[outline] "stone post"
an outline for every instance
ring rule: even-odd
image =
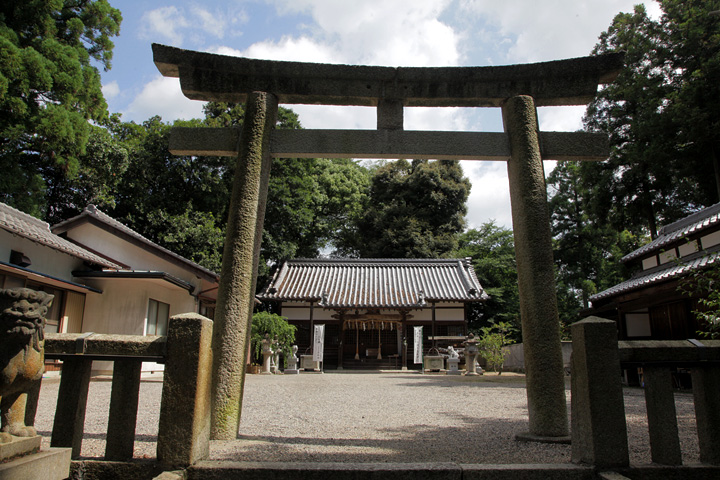
[[[72,458],[76,460],[80,455],[83,435],[87,401],[92,364],[92,360],[80,356],[64,359],[63,364],[60,385],[58,391],[58,398],[51,438],[51,447],[72,447]]]
[[[214,354],[212,392],[212,422],[211,435],[213,439],[235,439],[239,427],[245,371],[247,344],[249,338],[260,249],[271,162],[269,147],[271,134],[276,122],[278,106],[276,97],[270,93],[254,92],[248,96],[231,199],[213,332],[213,348]]]
[[[508,99],[502,107],[504,127],[509,139],[511,155],[508,166],[512,215],[520,301],[523,343],[525,360],[529,417],[529,439],[535,437],[564,437],[568,435],[568,426],[563,365],[558,317],[550,227],[545,180],[538,140],[538,129],[535,105],[531,96],[517,96]]]
[[[720,465],[720,368],[708,366],[693,368],[692,373],[692,380],[700,454],[700,462],[716,465]]]
[[[105,455],[105,459],[122,461],[131,459],[133,455],[139,398],[142,364],[141,360],[128,359],[124,360],[116,360],[113,365],[113,376]]]
[[[573,350],[572,357],[572,401],[572,461],[576,463],[585,463],[600,468],[624,467],[629,465],[628,443],[617,341],[616,322],[596,317],[589,317],[572,325]]]
[[[167,344],[167,358],[165,367],[159,423],[157,453],[158,461],[165,467],[185,467],[208,457],[209,453],[210,423],[210,390],[213,359],[212,340],[213,322],[199,314],[190,313],[173,316],[169,321]]]

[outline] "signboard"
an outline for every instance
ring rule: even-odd
[[[423,332],[423,326],[414,326],[414,364],[422,364],[423,335],[422,330]]]
[[[324,339],[325,325],[324,324],[320,325],[314,325],[313,351],[313,361],[322,362],[323,360],[324,343]]]

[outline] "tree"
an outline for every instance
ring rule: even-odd
[[[479,281],[490,297],[488,301],[481,304],[473,304],[469,313],[469,328],[476,329],[493,324],[506,323],[520,328],[520,312],[516,265],[513,234],[512,230],[496,225],[493,220],[482,225],[477,229],[471,229],[458,236],[458,248],[452,255],[460,258],[471,257],[473,266]]]
[[[107,107],[101,91],[100,75],[93,61],[109,70],[113,46],[111,38],[118,34],[121,20],[120,12],[110,6],[106,0],[29,0],[21,2],[3,2],[0,6],[0,114],[0,171],[0,200],[39,217],[44,216],[49,203],[44,194],[67,178],[77,175],[92,129],[90,121],[100,122],[107,117]]]
[[[457,247],[457,235],[463,230],[470,185],[457,161],[439,161],[415,160],[411,163],[404,160],[383,164],[373,172],[368,202],[365,212],[356,220],[354,237],[341,246],[344,251],[351,252],[356,256],[371,258],[405,258],[446,257]]]
[[[494,371],[501,375],[506,353],[504,347],[514,342],[510,337],[516,330],[510,323],[500,322],[499,323],[486,327],[481,328],[478,345],[480,354],[486,361],[486,365],[492,367]]]
[[[286,361],[289,356],[292,355],[292,346],[295,340],[296,327],[287,323],[287,318],[273,313],[263,312],[258,312],[253,314],[251,328],[251,344],[256,359],[262,362],[262,342],[266,334],[271,341],[276,341],[278,347],[283,353]]]
[[[623,280],[627,274],[620,260],[624,254],[639,246],[634,236],[626,230],[619,232],[609,226],[607,222],[592,215],[591,204],[596,200],[593,196],[593,179],[586,172],[589,163],[577,162],[564,162],[558,164],[548,177],[549,205],[553,238],[554,257],[557,267],[558,287],[569,290],[577,299],[576,303],[566,296],[561,303],[560,315],[567,322],[574,322],[580,307],[588,308],[590,296]],[[565,294],[559,290],[559,298]]]
[[[627,229],[637,236],[648,234],[653,238],[657,235],[658,225],[676,220],[699,208],[717,202],[720,182],[716,182],[718,140],[720,140],[720,87],[715,79],[720,75],[720,21],[708,12],[720,9],[720,0],[661,0],[660,5],[664,12],[659,22],[649,18],[643,6],[636,6],[634,12],[618,14],[593,51],[596,55],[613,51],[625,51],[626,66],[615,81],[601,90],[587,109],[585,121],[587,130],[607,132],[610,137],[612,148],[609,162],[588,167],[589,178],[594,178],[596,199],[592,207],[598,217],[605,217],[617,232]],[[599,189],[609,192],[603,196]]]

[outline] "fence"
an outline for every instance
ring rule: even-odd
[[[592,317],[572,325],[573,346],[572,369],[572,458],[574,463],[583,463],[609,469],[629,467],[628,441],[621,378],[621,368],[642,367],[652,462],[659,465],[680,466],[682,462],[671,372],[680,367],[691,369],[701,463],[720,466],[720,341],[617,341],[616,322]]]
[[[50,446],[72,448],[72,459],[79,458],[84,430],[84,424],[92,360],[114,361],[111,396],[106,443],[105,460],[124,461],[132,458],[133,452],[142,361],[151,361],[165,364],[157,446],[157,457],[160,464],[166,467],[183,467],[208,457],[209,451],[210,415],[210,393],[212,321],[197,314],[183,314],[170,318],[167,336],[158,337],[94,334],[47,334],[45,341],[45,358],[62,359],[63,365]]]

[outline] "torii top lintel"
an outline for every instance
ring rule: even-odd
[[[398,102],[405,106],[464,107],[500,107],[507,98],[519,95],[532,95],[537,106],[584,105],[590,102],[596,93],[598,84],[612,83],[623,65],[623,53],[618,53],[530,64],[486,67],[400,67],[358,66],[261,60],[206,53],[153,44],[154,62],[163,76],[179,77],[182,90],[185,96],[191,99],[206,101],[244,102],[248,93],[258,91],[273,93],[282,104],[310,104],[376,106],[382,100]]]

